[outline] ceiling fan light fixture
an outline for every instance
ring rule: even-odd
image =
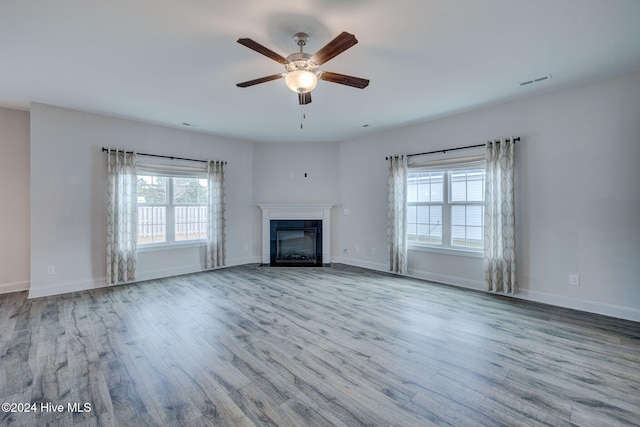
[[[311,92],[316,86],[318,82],[318,76],[313,72],[306,70],[295,70],[287,73],[285,78],[285,82],[288,88],[293,91],[297,93],[304,93]]]

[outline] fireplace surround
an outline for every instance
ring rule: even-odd
[[[306,266],[330,266],[331,255],[330,230],[331,212],[332,204],[259,204],[262,214],[262,248],[261,261],[263,266],[285,266],[289,267]],[[278,232],[281,236],[278,244]],[[312,248],[316,248],[312,255]]]

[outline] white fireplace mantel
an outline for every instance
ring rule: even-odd
[[[262,265],[270,265],[270,220],[322,220],[322,259],[324,264],[329,264],[331,261],[331,247],[330,234],[331,208],[335,205],[331,204],[257,204],[262,212]]]

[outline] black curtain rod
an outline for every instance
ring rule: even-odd
[[[154,154],[140,153],[135,153],[138,155],[152,157],[163,158],[167,158],[173,160],[183,160],[190,161],[207,163],[208,161],[209,160],[193,159],[180,157],[161,155]],[[102,151],[104,152],[109,150],[108,148],[102,147]],[[222,163],[227,164],[226,160]]]
[[[458,147],[427,152],[411,154],[408,154],[407,157],[426,155],[440,153],[445,153],[449,151],[454,151],[479,147],[483,147],[487,144],[477,144],[475,145],[471,145],[462,147]],[[520,141],[520,137],[514,137],[513,140],[514,143]],[[495,140],[494,143],[500,143],[500,140]],[[389,156],[384,159],[388,160]],[[507,139],[507,141],[509,140],[511,139]]]

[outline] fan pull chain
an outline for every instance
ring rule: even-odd
[[[301,116],[300,125],[300,129],[303,129],[303,120],[307,119],[306,118],[306,114],[304,108],[305,107],[304,104],[301,104]]]

